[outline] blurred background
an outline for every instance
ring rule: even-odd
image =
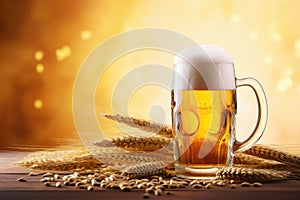
[[[95,46],[112,36],[123,31],[146,27],[156,27],[168,29],[184,34],[199,43],[219,45],[229,51],[235,59],[236,77],[254,77],[260,81],[265,90],[269,105],[269,119],[266,131],[259,143],[282,144],[300,144],[300,125],[299,121],[300,101],[300,29],[298,25],[300,0],[269,0],[265,1],[231,0],[129,0],[125,1],[109,0],[9,0],[0,0],[0,109],[0,149],[15,147],[43,147],[61,145],[78,139],[72,116],[72,92],[76,74],[84,60]],[[111,112],[111,95],[114,86],[125,72],[137,66],[150,63],[158,63],[172,68],[173,55],[163,52],[144,50],[124,56],[115,61],[99,81],[95,97],[96,101],[96,113]],[[170,92],[163,89],[145,87],[134,93],[129,101],[130,112],[138,116],[165,116],[164,123],[170,123]],[[238,97],[237,134],[240,139],[245,138],[253,128],[257,114],[255,100],[252,92],[247,89],[238,89]],[[111,132],[116,130],[113,123],[105,120],[101,123],[104,131]],[[116,74],[121,69],[122,73]]]

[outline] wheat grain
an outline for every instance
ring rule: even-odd
[[[155,133],[160,136],[168,138],[172,138],[173,136],[172,130],[169,126],[147,120],[135,118],[134,117],[124,116],[117,114],[104,114],[103,116],[105,117],[127,125],[142,130]]]

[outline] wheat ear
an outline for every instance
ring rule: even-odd
[[[293,178],[294,178],[291,172],[277,170],[269,169],[256,169],[245,167],[227,167],[220,169],[217,173],[217,178],[228,179],[242,180],[249,181],[256,181],[265,182],[272,181],[287,180]]]
[[[252,165],[269,165],[278,164],[279,162],[271,160],[268,160],[251,155],[250,155],[243,153],[235,153],[234,156],[233,163],[235,164]]]
[[[300,167],[300,156],[295,154],[293,154],[275,149],[272,148],[265,145],[255,145],[255,146],[244,152],[244,153],[266,159],[271,160],[275,160],[284,163],[292,165],[298,168]]]
[[[49,151],[37,152],[33,153],[19,161],[14,163],[20,166],[27,167],[34,169],[47,170],[70,171],[80,168],[85,169],[92,169],[105,167],[105,165],[92,156],[89,152],[81,149],[75,150],[67,150]]]
[[[142,152],[155,151],[167,146],[172,140],[170,138],[156,137],[137,137],[128,136],[124,137],[116,138],[102,140],[100,141],[93,142],[93,144],[98,146],[101,147],[108,147],[109,145],[108,143],[110,142],[110,146],[115,146],[123,149],[129,151],[138,152]]]
[[[127,125],[142,130],[155,133],[160,136],[168,138],[172,138],[173,137],[172,130],[169,126],[154,122],[152,122],[148,120],[140,119],[132,117],[124,116],[117,114],[104,114],[103,116],[105,117]]]
[[[154,162],[150,163],[146,163],[140,164],[133,166],[128,167],[123,170],[126,171],[122,174],[127,176],[130,178],[137,178],[146,177],[150,177],[154,175],[161,175],[166,174],[166,168],[165,170],[166,163],[164,162]]]

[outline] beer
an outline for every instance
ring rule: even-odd
[[[249,148],[259,140],[263,133],[266,125],[267,117],[267,104],[264,92],[259,82],[252,78],[237,79],[235,76],[233,60],[232,56],[222,48],[212,45],[201,45],[197,46],[191,46],[184,49],[177,53],[174,59],[174,67],[171,98],[172,119],[172,123],[174,138],[173,142],[175,163],[175,174],[180,177],[188,178],[211,179],[215,178],[217,171],[221,168],[227,166],[231,166],[234,153],[243,151]],[[236,140],[235,135],[236,93],[236,88],[242,86],[250,86],[256,96],[258,107],[258,118],[254,130],[246,140],[241,142]]]
[[[231,159],[230,152],[230,148],[232,148],[232,140],[231,138],[233,129],[234,117],[236,110],[236,94],[235,90],[183,90],[179,91],[174,94],[174,89],[172,92],[172,105],[171,105],[173,117],[173,133],[175,134],[176,140],[174,144],[175,158],[175,164],[179,165],[182,168],[188,167],[194,169],[220,168],[221,167],[230,165]]]

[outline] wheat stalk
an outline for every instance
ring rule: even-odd
[[[245,151],[246,154],[253,155],[262,158],[270,160],[275,160],[284,163],[292,165],[298,168],[300,167],[300,156],[286,152],[280,150],[274,149],[265,145],[256,145],[249,149],[250,150]]]
[[[173,174],[174,170],[172,165],[165,166],[173,161],[173,154],[172,150],[164,147],[171,142],[173,136],[171,128],[169,126],[151,122],[146,120],[118,115],[104,115],[106,117],[133,127],[147,131],[156,133],[162,137],[139,138],[137,137],[125,137],[94,142],[93,145],[88,147],[89,151],[82,149],[53,151],[49,151],[33,153],[16,164],[37,169],[62,170],[74,170],[78,168],[95,170],[107,167],[106,164],[118,170],[121,169],[130,177],[135,178],[156,175],[161,175],[167,172]],[[293,179],[299,179],[300,163],[298,155],[294,155],[287,152],[277,150],[264,145],[255,145],[244,153],[237,153],[234,158],[234,167],[227,167],[220,169],[217,174],[217,178],[233,179],[251,181],[260,181],[264,182],[269,181]]]
[[[167,162],[170,162],[171,155],[161,157],[161,155],[153,154],[149,156],[142,154],[127,154],[120,150],[115,148],[111,149],[104,149],[96,148],[92,151],[97,155],[101,154],[100,159],[109,162],[114,168],[117,165],[123,169],[122,171],[131,178],[145,177],[155,175],[162,175],[167,172],[174,173],[172,165],[167,166]],[[107,167],[101,162],[92,156],[88,151],[80,150],[59,150],[61,151],[40,152],[34,153],[18,162],[19,165],[29,167],[36,169],[49,170],[66,171],[80,169],[84,170],[91,169],[99,169]],[[235,164],[235,167],[227,167],[220,170],[217,174],[218,179],[219,178],[252,181],[263,181],[261,182],[280,180],[285,180],[293,178],[299,178],[299,171],[295,171],[295,167],[280,163],[276,164],[270,164],[267,162],[262,162],[254,164],[241,165]],[[249,160],[250,156],[241,154],[239,155],[242,159],[245,155],[245,160]]]
[[[173,163],[173,156],[172,152],[161,150],[157,152],[139,153],[141,152],[127,152],[121,149],[113,147],[114,148],[108,148],[90,147],[88,151],[80,149],[74,150],[69,150],[47,151],[33,153],[19,161],[15,163],[20,166],[27,167],[35,169],[48,170],[59,170],[63,171],[75,169],[80,168],[92,169],[104,165],[103,163],[116,169],[122,169],[125,167],[132,166],[143,163],[160,162]]]
[[[159,123],[153,122],[152,122],[149,120],[140,119],[132,117],[124,116],[117,114],[104,114],[103,116],[105,117],[127,125],[142,130],[155,133],[160,136],[168,138],[172,138],[173,137],[172,130],[168,125],[164,125]]]
[[[92,143],[95,145],[101,147],[110,147],[115,146],[123,149],[128,151],[139,152],[144,152],[155,151],[167,146],[167,145],[171,143],[172,140],[170,138],[156,137],[137,137],[128,136],[124,137],[110,139],[106,139],[94,142]]]

